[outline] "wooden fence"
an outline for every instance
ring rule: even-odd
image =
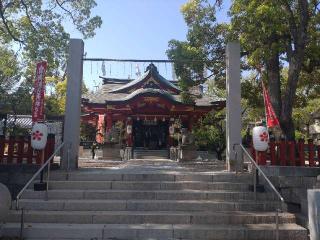
[[[302,138],[298,142],[281,140],[277,142],[273,140],[270,140],[269,147],[268,151],[264,152],[256,152],[251,143],[251,153],[254,160],[260,165],[266,165],[266,164],[282,166],[299,166],[320,167],[320,145],[314,145],[312,138],[306,142]]]
[[[12,136],[6,139],[5,136],[0,135],[0,164],[20,164],[39,165],[43,164],[41,157],[41,152],[32,149],[31,144],[31,138],[29,135],[28,137],[20,136],[16,137]],[[49,133],[46,147],[44,151],[44,162],[53,154],[55,146],[55,135]]]

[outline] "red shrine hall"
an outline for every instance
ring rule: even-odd
[[[196,99],[194,104],[186,104],[181,101],[180,94],[181,91],[178,86],[177,81],[169,81],[159,74],[158,70],[154,64],[150,64],[143,75],[134,80],[123,79],[103,78],[103,86],[94,93],[86,94],[82,99],[82,122],[96,126],[98,133],[96,139],[99,143],[109,142],[111,130],[120,122],[125,130],[125,143],[127,147],[151,149],[166,149],[174,144],[173,137],[173,124],[179,122],[182,128],[186,128],[191,131],[194,124],[205,114],[213,110],[221,110],[225,105],[225,100],[211,98],[205,95],[199,87],[192,89],[191,94],[194,94]]]

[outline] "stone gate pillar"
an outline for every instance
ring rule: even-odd
[[[80,39],[70,39],[68,55],[67,68],[67,90],[65,112],[64,134],[63,137],[65,144],[63,148],[63,153],[61,163],[61,169],[76,169],[78,166],[78,155],[80,139],[80,125],[81,103],[81,95],[83,72],[83,64],[84,42]],[[68,155],[69,157],[69,164],[68,161]]]
[[[242,143],[241,142],[241,130],[242,126],[241,105],[241,96],[240,73],[240,44],[237,42],[231,42],[227,44],[226,53],[226,88],[227,92],[226,117],[226,141],[227,145],[226,152],[226,157],[227,167],[229,171],[237,170],[241,172],[243,163],[241,152],[242,152],[238,144]]]

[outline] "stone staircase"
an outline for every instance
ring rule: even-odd
[[[24,235],[26,239],[70,239],[139,240],[192,240],[271,240],[276,239],[275,222],[275,211],[278,203],[271,193],[259,193],[255,202],[253,193],[248,190],[252,177],[248,174],[239,174],[224,172],[176,171],[164,169],[144,172],[130,169],[124,170],[109,170],[83,170],[75,171],[67,174],[61,171],[53,172],[47,201],[44,192],[36,192],[30,189],[25,192],[19,206],[24,209]],[[280,214],[280,240],[307,240],[307,230],[295,224],[295,215],[285,212]],[[3,229],[3,235],[10,236],[19,236],[21,211],[12,210],[8,220]]]
[[[151,150],[139,149],[135,149],[133,153],[133,158],[136,159],[167,159],[169,158],[168,154],[168,150]]]

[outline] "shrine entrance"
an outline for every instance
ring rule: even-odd
[[[78,167],[80,132],[80,118],[82,112],[89,112],[88,116],[98,116],[88,121],[101,120],[107,128],[101,133],[109,140],[108,135],[114,124],[120,121],[125,129],[126,150],[131,150],[135,146],[147,146],[152,148],[172,146],[174,134],[170,135],[168,129],[178,120],[191,131],[194,123],[204,115],[214,109],[221,110],[225,105],[225,100],[219,99],[212,99],[207,95],[201,93],[201,89],[192,88],[191,94],[195,97],[195,104],[185,104],[180,97],[181,90],[176,82],[168,80],[161,76],[154,64],[150,64],[143,75],[137,79],[128,79],[120,82],[116,79],[106,78],[101,94],[96,93],[91,96],[81,97],[83,73],[83,61],[126,61],[135,62],[131,60],[122,60],[95,58],[84,58],[84,42],[80,39],[70,39],[67,67],[67,88],[65,114],[64,143],[61,164],[61,169],[74,169]],[[227,145],[226,156],[228,171],[233,168],[242,169],[241,149],[237,146],[241,141],[241,115],[240,60],[240,46],[238,42],[227,43],[226,54],[227,76],[226,87],[227,91],[226,138]],[[137,120],[134,115],[143,111],[142,116],[157,115],[166,115],[165,121],[171,121],[156,126],[144,125],[136,132],[132,123]],[[140,60],[139,62],[176,63],[171,60]],[[236,164],[231,167],[231,162],[237,160]],[[111,84],[113,88],[108,88]]]
[[[167,142],[168,137],[169,127],[169,122],[160,120],[159,121],[155,120],[137,120],[133,121],[133,137],[134,147],[136,148],[140,148],[150,150],[158,150],[167,149],[168,145],[168,140]]]

